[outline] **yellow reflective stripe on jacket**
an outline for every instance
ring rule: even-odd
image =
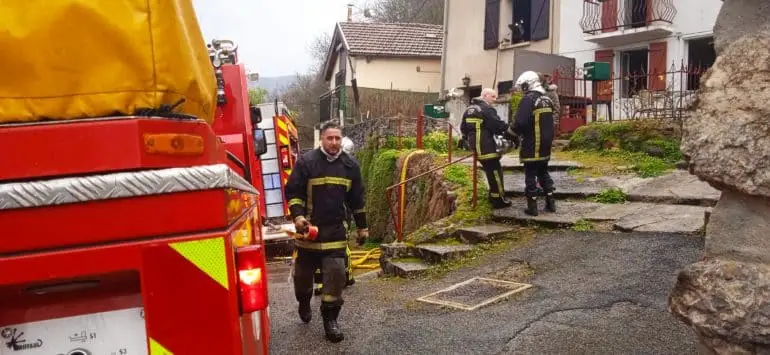
[[[322,177],[320,178],[316,178],[310,179],[308,185],[313,186],[331,184],[340,185],[345,186],[348,191],[351,188],[352,180],[346,178],[338,177]]]
[[[297,205],[305,207],[305,203],[302,199],[298,198],[294,198],[289,200],[289,207]]]
[[[537,109],[533,111],[534,117],[534,157],[531,159],[539,160],[540,156],[541,134],[540,125],[539,120],[540,122],[540,115],[544,113],[548,113],[552,112],[552,108],[540,108],[542,109]]]
[[[336,185],[341,185],[346,187],[346,191],[349,191],[352,185],[352,180],[346,178],[338,177],[322,177],[318,178],[313,178],[308,181],[307,188],[307,208],[308,214],[312,213],[313,205],[313,187],[316,186],[331,184]]]
[[[486,154],[477,156],[478,161],[479,160],[483,160],[494,159],[499,157],[499,154],[497,153],[488,153],[490,154]]]
[[[362,213],[366,212],[366,209],[364,208],[360,209],[357,209],[352,212],[355,214]]]
[[[316,250],[325,250],[340,249],[344,249],[348,247],[347,241],[323,242],[312,242],[299,239],[295,239],[295,246],[300,248]]]
[[[485,154],[481,155],[481,126],[484,120],[480,118],[465,118],[466,122],[474,124],[475,128],[475,142],[477,158],[479,160],[486,160],[499,158],[500,156],[497,152]]]

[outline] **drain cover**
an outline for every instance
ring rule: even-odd
[[[466,281],[454,285],[447,288],[419,298],[417,300],[423,302],[447,306],[464,310],[474,310],[529,288],[533,285],[514,282],[479,277],[475,277]]]

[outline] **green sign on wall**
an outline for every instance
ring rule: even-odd
[[[583,76],[584,80],[593,81],[597,81],[610,80],[610,67],[609,63],[605,62],[585,62],[583,68],[584,72]]]
[[[425,116],[433,118],[448,118],[450,114],[446,111],[444,106],[431,104],[425,104],[423,112]]]

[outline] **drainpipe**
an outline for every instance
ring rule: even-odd
[[[439,95],[442,95],[446,88],[446,57],[448,33],[449,21],[449,8],[450,0],[444,0],[444,8],[443,31],[443,40],[441,62],[441,78],[440,91]]]

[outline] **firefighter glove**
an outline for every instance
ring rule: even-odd
[[[294,219],[295,228],[296,232],[300,234],[304,234],[306,231],[309,225],[309,223],[304,216],[299,216]]]
[[[368,230],[369,229],[358,229],[358,235],[356,241],[359,246],[364,244],[369,235]]]

